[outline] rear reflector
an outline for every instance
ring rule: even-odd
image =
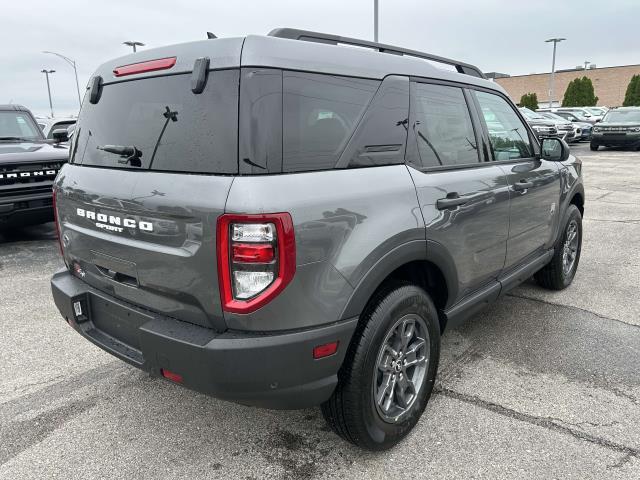
[[[338,348],[339,341],[333,342],[317,346],[313,350],[313,358],[318,359],[330,356],[336,353]]]
[[[182,383],[184,378],[180,375],[176,373],[164,369],[160,369],[161,373],[163,377],[174,382],[178,383]]]
[[[176,62],[176,57],[168,57],[166,58],[158,59],[132,64],[117,67],[113,71],[114,75],[117,77],[154,71],[168,69],[172,68]]]

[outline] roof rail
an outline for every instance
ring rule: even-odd
[[[379,52],[398,55],[404,55],[416,57],[452,66],[460,73],[485,79],[485,77],[481,70],[476,66],[451,59],[419,51],[374,42],[335,35],[290,28],[278,28],[271,31],[268,35],[274,37],[298,40],[337,45],[340,44],[370,48]]]

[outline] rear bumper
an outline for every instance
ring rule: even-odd
[[[53,220],[52,191],[45,193],[39,193],[16,196],[0,196],[0,227],[7,226],[24,226],[48,222]]]
[[[358,319],[352,319],[312,329],[274,334],[253,334],[229,331],[222,333],[143,310],[94,289],[65,270],[54,274],[51,283],[54,300],[62,315],[75,330],[88,340],[121,359],[155,376],[161,376],[161,368],[182,376],[182,386],[220,398],[244,404],[277,409],[295,409],[318,405],[329,398],[337,383],[337,376]],[[339,344],[337,354],[317,360],[313,359],[313,347],[338,340]],[[82,317],[75,316],[73,304],[78,301],[82,304]]]

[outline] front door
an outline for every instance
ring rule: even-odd
[[[426,227],[426,238],[442,246],[455,268],[457,276],[456,292],[450,292],[450,306],[465,296],[496,280],[504,265],[508,232],[509,210],[509,188],[504,171],[486,156],[479,124],[472,122],[469,97],[458,86],[412,82],[410,130],[407,148],[407,161],[416,189]]]
[[[539,255],[545,250],[553,246],[555,226],[558,220],[560,193],[560,173],[557,163],[541,159],[536,155],[532,141],[523,121],[510,103],[500,95],[483,91],[474,92],[483,117],[495,159],[505,172],[509,185],[511,202],[510,213],[510,222],[505,269],[515,266]]]

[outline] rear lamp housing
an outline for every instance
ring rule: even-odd
[[[244,215],[226,214],[219,216],[217,224],[217,249],[218,275],[220,294],[223,310],[235,313],[250,313],[258,309],[270,301],[280,293],[292,279],[295,273],[296,256],[294,231],[292,219],[289,213],[276,213],[270,214]]]

